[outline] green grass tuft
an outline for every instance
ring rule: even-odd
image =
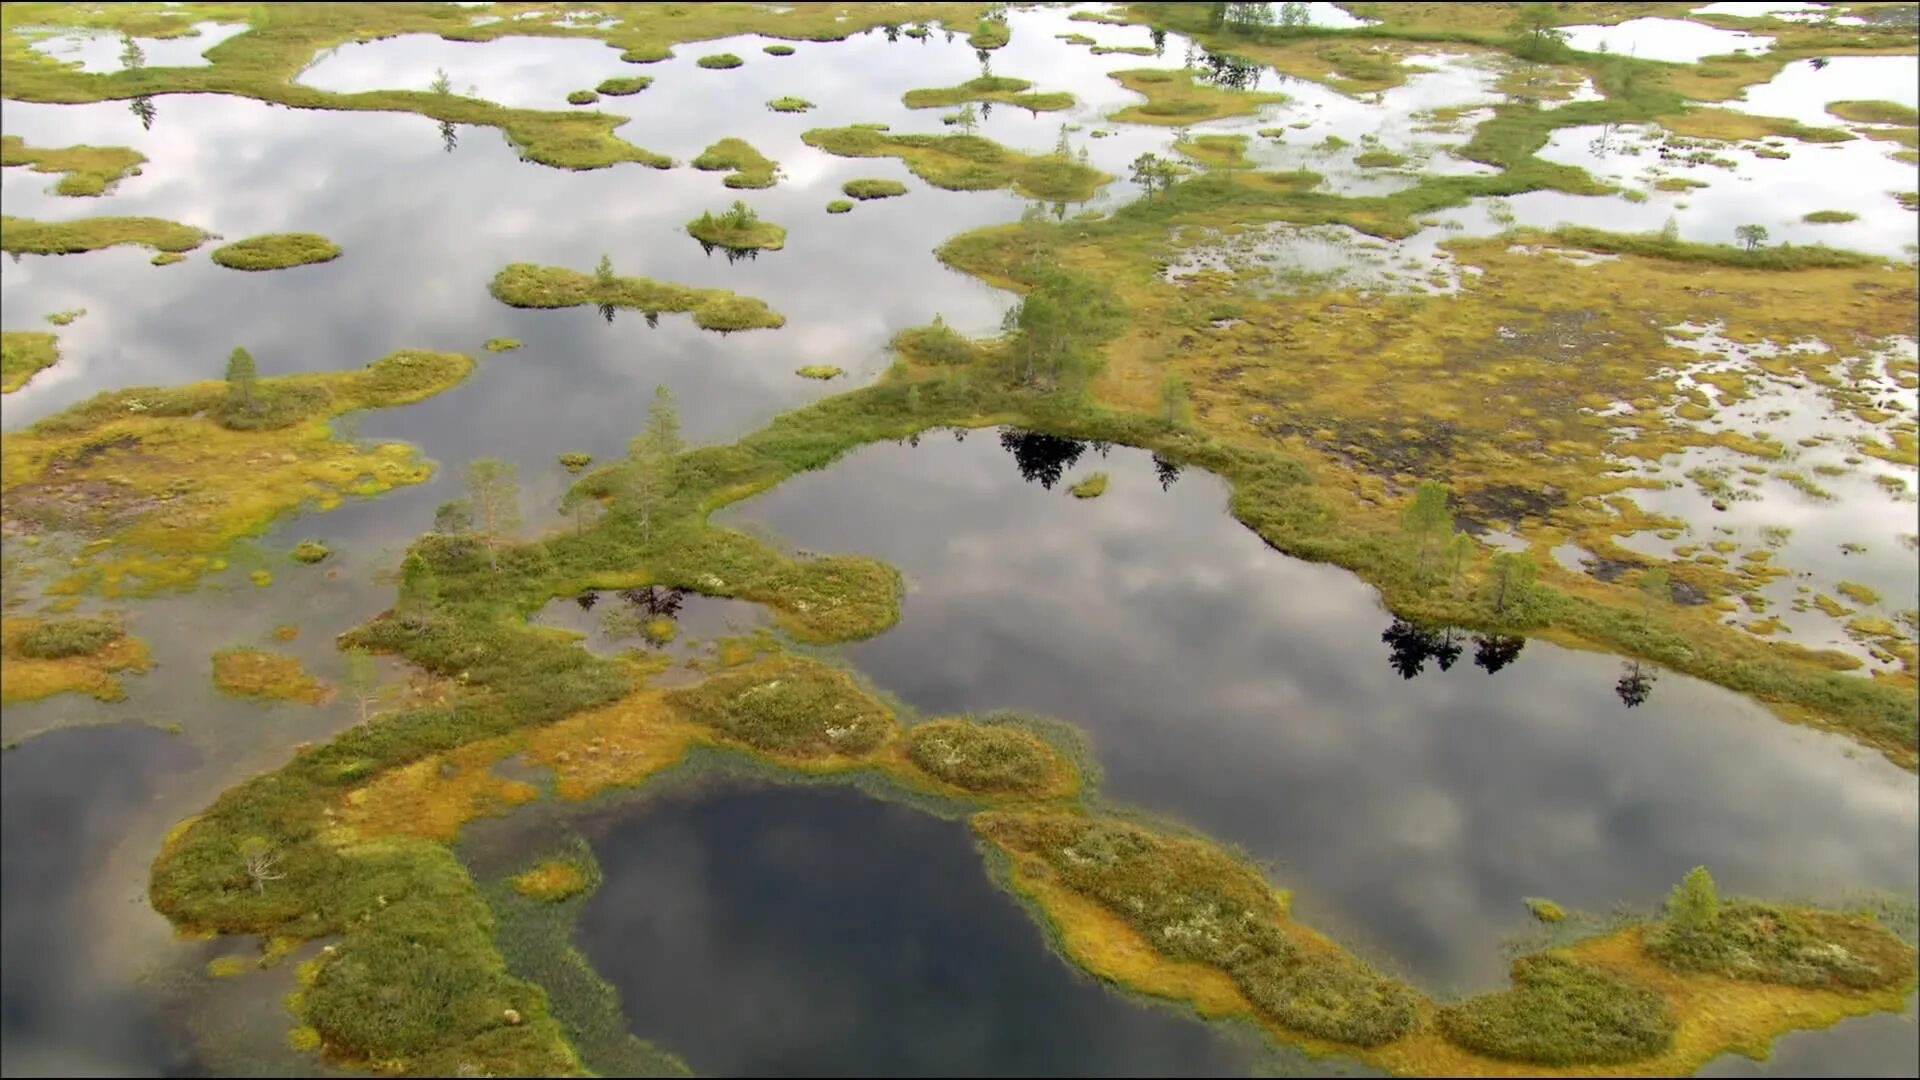
[[[710,69],[730,69],[742,66],[744,62],[739,56],[729,53],[703,55],[696,62],[699,67]]]
[[[881,199],[904,195],[908,190],[905,184],[892,179],[854,179],[843,184],[842,189],[845,194],[854,199],[862,201]]]
[[[209,256],[216,264],[233,269],[249,271],[261,271],[288,268],[331,261],[343,254],[339,247],[323,236],[310,233],[281,233],[256,236],[218,247]]]
[[[704,171],[731,170],[723,179],[724,186],[737,189],[762,189],[774,186],[779,176],[777,162],[767,158],[743,139],[730,137],[718,140],[690,162],[694,168]]]
[[[0,216],[0,251],[39,254],[68,254],[95,251],[121,244],[137,244],[165,252],[186,252],[199,246],[211,236],[202,230],[162,219],[147,217],[96,217],[57,222],[43,222],[18,217]]]
[[[650,76],[610,77],[596,86],[597,94],[612,96],[626,96],[635,94],[649,87],[653,80]]]
[[[1600,969],[1550,954],[1523,957],[1514,963],[1514,989],[1482,995],[1440,1009],[1439,1028],[1448,1040],[1493,1058],[1556,1066],[1617,1064],[1653,1056],[1669,1046],[1677,1024],[1659,993],[1634,986]]]

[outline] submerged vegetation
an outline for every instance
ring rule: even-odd
[[[779,175],[777,163],[767,158],[744,140],[736,138],[725,138],[711,145],[690,163],[694,168],[705,171],[731,170],[722,181],[727,187],[741,189],[761,189],[771,187],[776,183]]]
[[[518,263],[502,268],[489,284],[493,297],[510,306],[528,308],[555,308],[594,304],[608,314],[615,308],[633,309],[656,315],[667,312],[690,312],[701,329],[726,331],[784,326],[785,318],[758,299],[719,289],[700,289],[639,278],[617,277],[608,260],[602,259],[601,272],[586,274],[564,268]]]
[[[330,261],[341,256],[341,249],[325,237],[310,233],[282,233],[261,235],[224,245],[211,251],[210,257],[216,264],[234,269],[253,271],[280,269]]]
[[[80,146],[61,148],[29,148],[19,135],[0,135],[0,166],[30,166],[35,172],[63,174],[53,190],[62,196],[99,196],[107,193],[122,179],[131,175],[140,175],[140,166],[146,162],[145,156],[129,148]]]

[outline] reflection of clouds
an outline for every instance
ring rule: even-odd
[[[1014,707],[1052,712],[1088,729],[1112,795],[1188,821],[1276,862],[1307,908],[1433,981],[1494,984],[1505,974],[1496,941],[1525,924],[1519,897],[1539,894],[1602,910],[1619,900],[1651,905],[1690,866],[1707,861],[1731,888],[1772,893],[1829,889],[1839,882],[1910,888],[1916,869],[1910,834],[1920,818],[1911,777],[1830,737],[1783,725],[1739,697],[1669,672],[1645,707],[1626,712],[1612,695],[1618,659],[1530,643],[1518,664],[1492,677],[1471,665],[1472,643],[1453,670],[1403,681],[1388,668],[1380,634],[1388,622],[1369,588],[1342,571],[1283,558],[1223,514],[1223,486],[1192,471],[1162,494],[1145,453],[1116,448],[1104,462],[1089,451],[1068,477],[1103,468],[1115,476],[1106,496],[1086,503],[1024,483],[989,431],[958,444],[935,435],[916,449],[869,447],[823,473],[802,476],[739,510],[813,550],[868,551],[897,564],[917,584],[897,629],[853,650],[859,668],[927,713]]]

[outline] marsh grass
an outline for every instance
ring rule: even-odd
[[[59,355],[56,335],[48,332],[26,331],[0,331],[0,393],[11,393],[21,388],[38,372],[57,363]]]
[[[1028,729],[1019,715],[995,713],[980,717],[942,718],[915,725],[907,730],[907,755],[915,765],[943,782],[971,791],[1047,795],[1070,791],[1077,780],[1073,764],[1051,744]]]
[[[694,168],[704,171],[732,170],[722,181],[728,188],[745,189],[762,189],[774,186],[779,175],[777,162],[767,158],[745,140],[730,137],[718,140],[690,162]]]
[[[0,620],[0,700],[8,703],[32,701],[67,692],[84,692],[105,703],[124,699],[125,688],[116,674],[124,671],[143,672],[152,664],[146,643],[126,633],[117,621],[93,617],[51,620],[11,616]]]
[[[698,686],[672,695],[694,721],[753,748],[782,756],[808,758],[865,754],[893,736],[898,726],[891,712],[843,673],[817,661],[791,657],[756,662],[715,675]]]
[[[1913,977],[1914,950],[1867,915],[1829,912],[1748,901],[1732,901],[1698,924],[1690,925],[1672,915],[1648,927],[1645,937],[1646,952],[1677,970],[1721,975],[1758,982],[1792,986],[1873,990],[1901,985]]]
[[[125,629],[115,620],[97,617],[76,617],[39,622],[19,632],[12,640],[13,650],[20,656],[30,659],[55,660],[95,654],[125,636]]]
[[[1011,77],[984,75],[953,87],[910,90],[903,95],[903,103],[910,109],[920,109],[957,106],[969,102],[993,102],[1015,105],[1035,113],[1068,109],[1075,105],[1073,94],[1062,92],[1030,92],[1032,81]]]
[[[843,199],[830,200],[826,205],[826,211],[830,214],[843,214],[851,211],[854,206],[854,201]]]
[[[1548,953],[1520,958],[1513,966],[1514,989],[1481,995],[1439,1010],[1439,1027],[1448,1040],[1493,1058],[1555,1066],[1616,1064],[1652,1057],[1671,1044],[1677,1022],[1661,996],[1594,967]]]
[[[856,179],[845,182],[842,187],[843,192],[853,199],[863,201],[903,196],[908,190],[905,184],[891,179]]]
[[[566,96],[566,101],[570,104],[577,106],[591,105],[599,101],[599,94],[592,90],[580,89],[569,92]]]
[[[520,263],[510,265],[497,272],[489,287],[493,297],[510,306],[528,308],[555,308],[594,304],[652,312],[690,312],[701,329],[724,331],[781,327],[786,319],[759,300],[719,289],[701,289],[633,277],[617,277],[605,282],[595,275],[562,268]]]
[[[256,271],[280,269],[331,261],[342,254],[341,248],[323,236],[310,233],[279,233],[256,236],[218,247],[209,254],[216,264],[237,270]]]
[[[248,647],[231,647],[214,652],[212,659],[212,675],[215,686],[223,692],[234,696],[296,701],[319,705],[331,696],[326,685],[306,672],[297,659],[286,655]]]
[[[860,127],[810,129],[802,135],[804,143],[842,157],[899,157],[916,176],[947,190],[986,190],[1008,187],[1029,198],[1084,201],[1113,178],[1087,165],[1049,155],[1027,155],[974,135],[895,135]]]
[[[1111,72],[1111,76],[1127,89],[1146,96],[1146,103],[1127,106],[1111,114],[1110,119],[1122,122],[1163,125],[1185,125],[1235,116],[1255,114],[1266,105],[1286,102],[1286,94],[1223,90],[1197,80],[1193,71],[1182,69],[1164,69],[1146,68]]]
[[[589,891],[594,885],[596,875],[573,860],[551,858],[513,877],[511,883],[514,890],[524,896],[547,903],[560,902]]]
[[[1802,221],[1811,224],[1832,224],[1852,222],[1858,220],[1858,215],[1849,211],[1821,210],[1808,213],[1802,217]]]
[[[107,194],[122,178],[139,174],[146,158],[136,151],[122,147],[77,146],[62,148],[29,148],[19,135],[0,136],[0,166],[29,166],[37,173],[63,174],[53,190],[59,195],[88,197]]]
[[[57,222],[45,222],[0,215],[0,251],[38,254],[68,254],[88,252],[123,244],[143,245],[167,254],[192,250],[211,238],[211,234],[196,228],[161,219],[148,217],[96,217]]]
[[[1912,127],[1920,124],[1920,112],[1909,106],[1885,100],[1843,100],[1829,103],[1826,107],[1827,112],[1840,118],[1856,122],[1890,124]]]

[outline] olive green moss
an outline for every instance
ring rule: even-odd
[[[1074,498],[1081,499],[1097,498],[1105,493],[1109,482],[1108,474],[1104,472],[1095,472],[1071,485],[1068,490]]]
[[[1382,149],[1372,149],[1359,153],[1354,160],[1356,165],[1365,168],[1394,168],[1404,165],[1408,159],[1404,156]]]
[[[1848,100],[1830,102],[1826,108],[1827,112],[1840,118],[1856,122],[1893,124],[1911,127],[1920,124],[1920,112],[1911,107],[1894,102],[1881,100]]]
[[[1008,188],[1025,197],[1071,201],[1087,200],[1111,177],[1088,165],[1050,155],[1027,155],[974,135],[894,135],[866,128],[847,127],[810,129],[801,136],[807,144],[842,157],[898,157],[916,176],[947,190],[985,190]]]
[[[212,678],[216,687],[228,695],[266,699],[298,701],[316,705],[328,696],[326,686],[306,672],[294,657],[244,646],[219,649],[212,655]]]
[[[694,168],[704,171],[730,171],[723,181],[728,188],[743,189],[762,189],[774,186],[778,178],[778,163],[767,158],[743,139],[728,137],[713,143],[691,162]]]
[[[1076,101],[1072,94],[1063,92],[1030,92],[1032,81],[1010,77],[984,75],[954,87],[910,90],[903,97],[903,103],[911,109],[957,106],[969,102],[990,102],[1010,104],[1036,112],[1065,110],[1072,107]]]
[[[739,56],[729,53],[721,53],[702,56],[696,62],[699,67],[710,69],[730,69],[740,67],[744,62]]]
[[[256,271],[280,269],[331,261],[342,254],[340,247],[323,236],[310,233],[278,233],[252,237],[216,248],[209,255],[216,264],[237,270]]]
[[[503,337],[489,338],[482,347],[487,351],[496,352],[513,351],[523,347],[523,343],[518,339]]]
[[[795,50],[792,46],[780,43],[774,43],[763,46],[763,52],[769,55],[776,56],[789,56],[794,54]]]
[[[641,278],[615,277],[609,280],[563,268],[520,263],[507,266],[497,273],[489,286],[493,297],[511,306],[526,308],[556,308],[596,304],[656,313],[691,312],[700,328],[725,331],[781,327],[786,320],[762,301],[720,289],[693,288]]]
[[[1706,918],[1691,922],[1672,913],[1648,929],[1645,940],[1646,951],[1677,970],[1713,974],[1773,984],[1865,990],[1897,986],[1912,977],[1914,952],[1866,915],[1815,911],[1749,901],[1731,901]]]
[[[21,388],[38,372],[55,364],[59,358],[57,339],[53,333],[32,331],[0,331],[0,393],[11,393]]]
[[[314,564],[325,560],[331,553],[331,549],[319,540],[307,539],[301,541],[290,550],[289,557],[298,562],[306,564]]]
[[[742,202],[736,201],[732,207],[717,214],[707,210],[686,225],[687,232],[707,246],[724,248],[739,252],[783,249],[786,231],[782,226],[761,220],[758,215]]]
[[[830,214],[843,214],[852,210],[854,206],[854,201],[843,199],[830,200],[826,205],[826,211]]]
[[[599,100],[599,94],[592,90],[580,89],[568,93],[566,99],[568,103],[577,106],[582,106],[594,104]]]
[[[783,96],[772,100],[767,103],[768,108],[772,111],[783,113],[802,113],[810,110],[815,107],[814,103],[805,99],[793,96]]]
[[[134,244],[174,253],[192,250],[210,238],[210,234],[196,228],[157,218],[145,217],[96,217],[57,222],[46,222],[0,215],[0,251],[39,254],[67,254],[89,252],[123,244]]]
[[[906,185],[896,180],[867,178],[848,181],[842,187],[843,193],[856,200],[864,201],[901,196],[908,192]]]
[[[1550,954],[1523,957],[1513,964],[1514,989],[1479,996],[1440,1009],[1439,1028],[1448,1040],[1493,1058],[1548,1065],[1598,1065],[1623,1063],[1654,1056],[1670,1045],[1677,1024],[1661,995],[1593,967]]]
[[[583,452],[567,452],[559,455],[557,460],[569,473],[578,474],[593,462],[593,455]]]
[[[1802,219],[1804,223],[1817,224],[1846,223],[1858,220],[1858,215],[1849,211],[1823,210],[1807,213]]]
[[[139,175],[146,158],[136,151],[122,147],[77,146],[62,148],[29,148],[19,135],[0,136],[0,166],[30,166],[35,172],[63,174],[53,190],[62,196],[99,196],[107,193],[122,179],[130,175]]]
[[[805,365],[795,370],[797,374],[806,378],[825,381],[839,377],[845,373],[843,369],[836,366],[815,364],[816,365]]]
[[[97,617],[74,617],[45,620],[18,635],[12,643],[16,652],[27,658],[49,660],[91,655],[125,636],[125,630],[117,620]]]
[[[1556,924],[1564,921],[1568,915],[1561,905],[1550,899],[1545,898],[1529,897],[1525,902],[1530,913],[1537,920],[1543,923]]]
[[[907,732],[907,756],[921,769],[947,783],[972,791],[1038,793],[1072,771],[1070,764],[1052,745],[1022,725],[1014,714],[990,714],[985,717],[941,719],[916,725]]]
[[[649,87],[654,79],[648,76],[610,77],[596,86],[597,94],[611,96],[627,96],[635,94]]]
[[[794,661],[780,666],[777,678],[768,679],[758,663],[719,673],[693,688],[675,693],[672,697],[697,722],[755,749],[787,756],[812,757],[861,754],[873,749],[891,734],[896,724],[891,713],[855,686],[846,674],[818,662]]]

